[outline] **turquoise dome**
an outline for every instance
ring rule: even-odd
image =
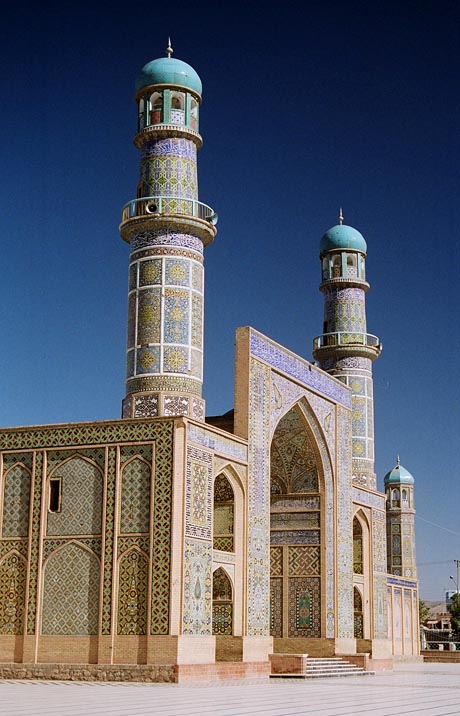
[[[395,484],[401,484],[414,485],[414,478],[408,470],[398,462],[396,466],[390,471],[386,474],[384,478],[384,482],[385,486]]]
[[[202,84],[200,78],[195,70],[188,64],[180,60],[169,57],[162,57],[149,62],[143,67],[136,80],[136,93],[144,87],[157,84],[174,85],[182,86],[192,90],[201,96],[202,90]]]
[[[329,229],[322,237],[320,243],[320,254],[322,255],[328,251],[340,249],[349,249],[356,250],[365,254],[367,251],[367,245],[361,233],[352,227],[343,224],[339,224]]]

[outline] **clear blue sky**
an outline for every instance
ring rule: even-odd
[[[219,231],[214,244],[206,250],[206,327],[205,394],[209,414],[219,414],[232,407],[234,328],[249,324],[309,359],[313,337],[323,329],[318,244],[324,230],[335,224],[339,206],[343,206],[345,221],[362,231],[368,243],[368,331],[380,336],[385,350],[375,365],[376,470],[381,488],[385,472],[394,466],[397,453],[416,479],[417,541],[421,594],[426,599],[441,598],[460,552],[460,476],[458,450],[460,428],[458,270],[460,259],[458,235],[459,159],[459,4],[445,1],[363,2],[174,2],[169,10],[164,4],[20,0],[3,6],[1,152],[2,279],[1,283],[0,426],[118,418],[124,390],[128,247],[117,235],[121,208],[137,191],[138,154],[131,142],[137,125],[133,80],[145,62],[163,55],[169,33],[177,57],[195,66],[204,85],[201,125],[205,145],[199,155],[200,199],[219,212]]]

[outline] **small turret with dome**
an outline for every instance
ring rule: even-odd
[[[368,289],[365,264],[367,249],[366,241],[359,231],[343,223],[343,214],[340,208],[338,223],[323,234],[320,243],[320,256],[322,268],[322,282],[320,287],[325,299],[323,334],[314,339],[313,356],[322,369],[330,373],[350,387],[352,395],[353,427],[353,478],[357,483],[375,489],[373,403],[372,362],[380,355],[381,345],[377,336],[367,333],[365,299],[365,294]]]
[[[396,465],[384,476],[384,485],[386,496],[387,549],[388,572],[397,576],[416,578],[415,534],[414,477],[401,463],[398,455]]]

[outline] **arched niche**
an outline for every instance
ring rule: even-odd
[[[233,634],[233,586],[229,575],[221,566],[213,572],[213,604],[212,631],[213,635],[230,636]]]
[[[270,625],[272,635],[276,637],[305,638],[320,637],[322,629],[321,581],[322,575],[322,506],[323,498],[321,461],[315,439],[300,405],[296,405],[286,412],[279,421],[273,434],[271,446],[271,505],[270,509],[271,559],[271,586]]]

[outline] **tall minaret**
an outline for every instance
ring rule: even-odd
[[[377,337],[367,333],[365,302],[365,293],[370,287],[366,281],[365,266],[367,247],[363,236],[355,229],[343,224],[343,217],[340,209],[339,223],[324,234],[320,243],[320,256],[322,264],[322,282],[320,287],[325,299],[323,334],[314,339],[313,354],[321,368],[340,380],[350,387],[352,396],[352,465],[354,482],[376,490],[376,477],[374,471],[374,431],[372,362],[380,355],[381,346]]]
[[[401,465],[398,455],[397,463],[395,467],[385,475],[384,481],[386,496],[387,550],[388,572],[394,575],[413,579],[417,577],[416,564],[415,535],[414,478],[408,470]]]
[[[197,150],[203,145],[199,130],[199,108],[201,101],[202,83],[196,71],[186,63],[171,57],[172,50],[170,40],[165,57],[154,60],[144,66],[137,79],[138,131],[133,141],[141,155],[137,197],[124,206],[120,228],[121,237],[130,244],[126,396],[123,402],[123,417],[140,417],[185,415],[203,421],[205,412],[202,396],[203,366],[203,291],[204,287],[203,250],[215,237],[217,217],[210,207],[198,201],[197,166]]]

